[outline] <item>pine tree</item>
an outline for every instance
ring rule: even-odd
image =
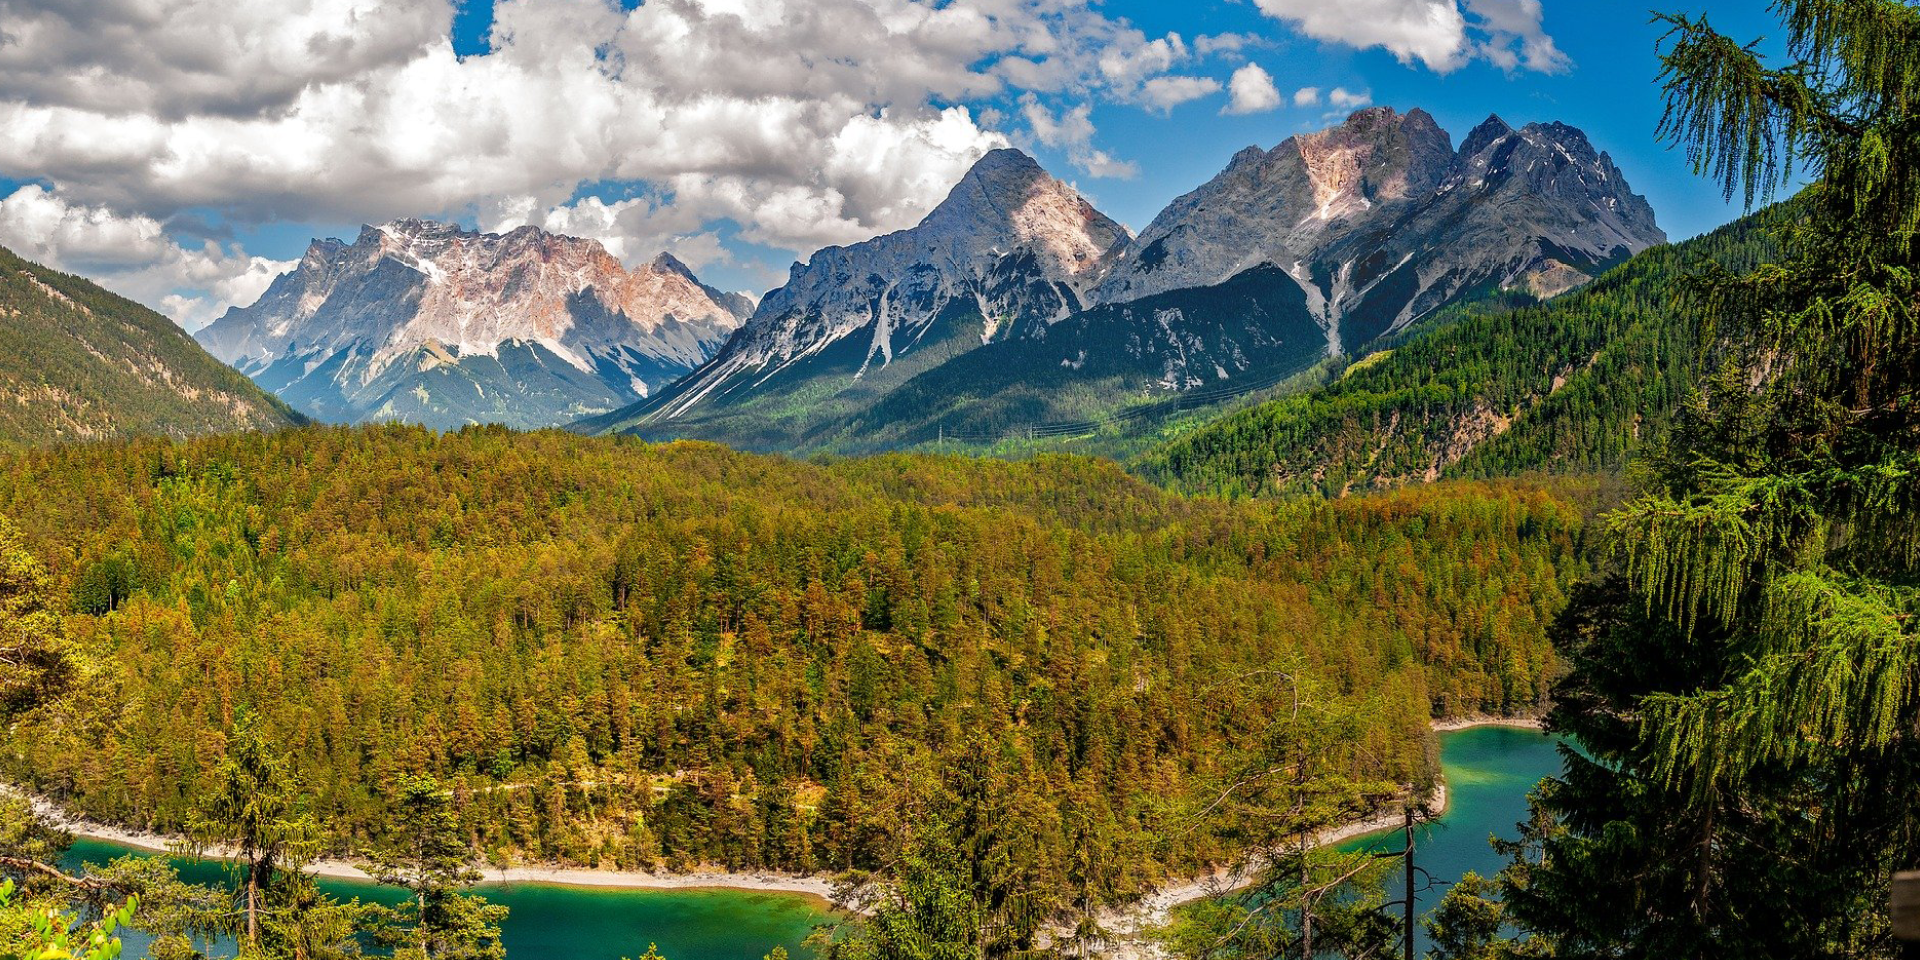
[[[508,908],[489,904],[484,898],[460,892],[481,878],[471,864],[471,857],[448,790],[432,777],[406,775],[398,782],[387,842],[369,852],[370,872],[378,882],[408,889],[413,897],[405,907],[391,911],[381,938],[397,947],[393,956],[405,960],[503,960],[505,953],[499,929]]]
[[[1663,75],[1670,104],[1661,131],[1728,192],[1754,204],[1803,173],[1812,181],[1780,226],[1781,260],[1744,273],[1705,269],[1688,294],[1706,318],[1716,374],[1683,412],[1664,446],[1638,467],[1639,496],[1610,519],[1622,576],[1576,604],[1564,629],[1575,665],[1552,721],[1587,750],[1541,798],[1557,823],[1504,885],[1518,919],[1567,956],[1886,956],[1885,884],[1891,871],[1920,860],[1920,643],[1914,626],[1920,549],[1920,305],[1914,244],[1920,205],[1920,9],[1897,0],[1778,0],[1792,64],[1776,67],[1699,19],[1669,16]]]
[[[73,683],[83,667],[65,633],[43,566],[22,543],[12,522],[0,518],[0,718],[8,718],[54,699]]]
[[[242,712],[228,738],[225,755],[212,771],[213,788],[201,797],[187,824],[188,848],[196,854],[223,847],[235,853],[242,923],[239,933],[244,956],[315,960],[359,954],[356,937],[369,915],[358,899],[343,903],[320,891],[305,869],[315,858],[320,848],[320,829],[306,808],[305,784],[293,768],[292,760],[267,736],[257,715]]]

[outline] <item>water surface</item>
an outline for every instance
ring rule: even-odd
[[[523,884],[481,884],[475,891],[511,909],[502,933],[509,957],[515,960],[612,960],[643,955],[652,943],[670,960],[759,960],[776,946],[785,946],[796,959],[811,955],[801,945],[815,925],[830,919],[823,901],[791,893],[711,889],[640,890]],[[395,903],[405,896],[401,890],[360,881],[324,879],[319,885],[336,897]],[[70,849],[65,865],[73,870],[83,863],[101,863],[136,850],[83,837]],[[187,881],[222,883],[230,874],[221,863],[170,858]],[[146,939],[133,934],[125,937],[127,958],[145,956]],[[211,945],[209,957],[232,957],[236,953],[231,943]]]
[[[1445,894],[1447,886],[1470,870],[1489,878],[1506,864],[1489,846],[1489,837],[1518,838],[1517,825],[1528,817],[1526,796],[1541,779],[1561,773],[1561,759],[1554,739],[1531,729],[1486,726],[1439,734],[1442,766],[1449,793],[1448,809],[1439,820],[1415,830],[1416,864],[1431,876],[1431,881],[1416,879],[1416,911],[1423,916]],[[1357,838],[1341,845],[1341,849],[1392,852],[1404,851],[1404,833],[1396,831]],[[1419,953],[1424,953],[1429,945],[1422,928],[1415,937]],[[1397,900],[1400,881],[1396,875],[1389,898]]]
[[[635,890],[531,884],[484,884],[477,891],[511,910],[502,932],[511,960],[616,960],[643,955],[652,943],[670,960],[758,960],[776,946],[785,946],[797,959],[809,955],[801,944],[816,925],[829,919],[825,905],[815,898],[785,893],[729,890]],[[1444,895],[1446,885],[1471,869],[1489,877],[1504,864],[1486,842],[1492,834],[1511,838],[1526,815],[1526,795],[1541,778],[1560,773],[1560,759],[1553,739],[1530,729],[1479,727],[1440,735],[1442,764],[1449,788],[1449,808],[1440,820],[1416,830],[1417,862],[1436,881],[1417,894],[1417,910],[1424,914]],[[323,879],[321,886],[337,897],[397,902],[402,892],[364,882]],[[106,861],[134,850],[116,845],[81,838],[68,854],[67,868]],[[222,864],[172,858],[186,880],[216,883],[229,875]],[[1404,836],[1397,831],[1348,840],[1342,849],[1399,852]],[[144,956],[145,940],[128,936],[126,957]],[[214,945],[210,957],[233,957],[232,944]],[[1423,930],[1417,941],[1423,953],[1427,945]]]

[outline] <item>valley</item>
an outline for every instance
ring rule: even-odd
[[[0,845],[0,960],[1591,960],[1904,960],[1917,949],[1901,905],[1920,861],[1920,3],[1792,0],[1642,16],[1527,0],[1394,0],[1355,11],[1287,0],[1197,5],[1029,0],[270,0],[228,9],[193,0],[79,6],[0,3]]]

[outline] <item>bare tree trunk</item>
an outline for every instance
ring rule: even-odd
[[[259,895],[259,860],[255,858],[248,861],[246,894],[247,938],[249,943],[257,946],[259,941],[258,903]]]
[[[1314,955],[1313,940],[1313,908],[1310,891],[1311,883],[1309,852],[1311,848],[1308,833],[1303,829],[1300,834],[1301,881],[1302,901],[1302,960],[1312,960]]]
[[[1415,858],[1414,813],[1413,807],[1410,802],[1406,810],[1405,831],[1404,872],[1405,882],[1404,925],[1404,938],[1405,960],[1414,960],[1415,940],[1414,932],[1415,914]]]

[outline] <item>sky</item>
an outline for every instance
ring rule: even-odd
[[[420,216],[495,232],[526,225],[597,239],[630,264],[670,251],[715,286],[761,295],[822,245],[851,243],[916,224],[987,149],[1018,146],[1136,231],[1173,199],[1213,177],[1239,149],[1326,127],[1367,105],[1427,109],[1457,141],[1490,113],[1515,124],[1556,119],[1583,129],[1651,202],[1671,239],[1695,236],[1741,214],[1654,136],[1663,105],[1653,11],[1613,0],[534,0],[0,0],[0,244],[31,260],[90,277],[195,329],[254,299],[318,237],[354,238],[362,225]],[[1700,15],[1743,42],[1779,32],[1760,0],[1649,0],[1665,10]]]

